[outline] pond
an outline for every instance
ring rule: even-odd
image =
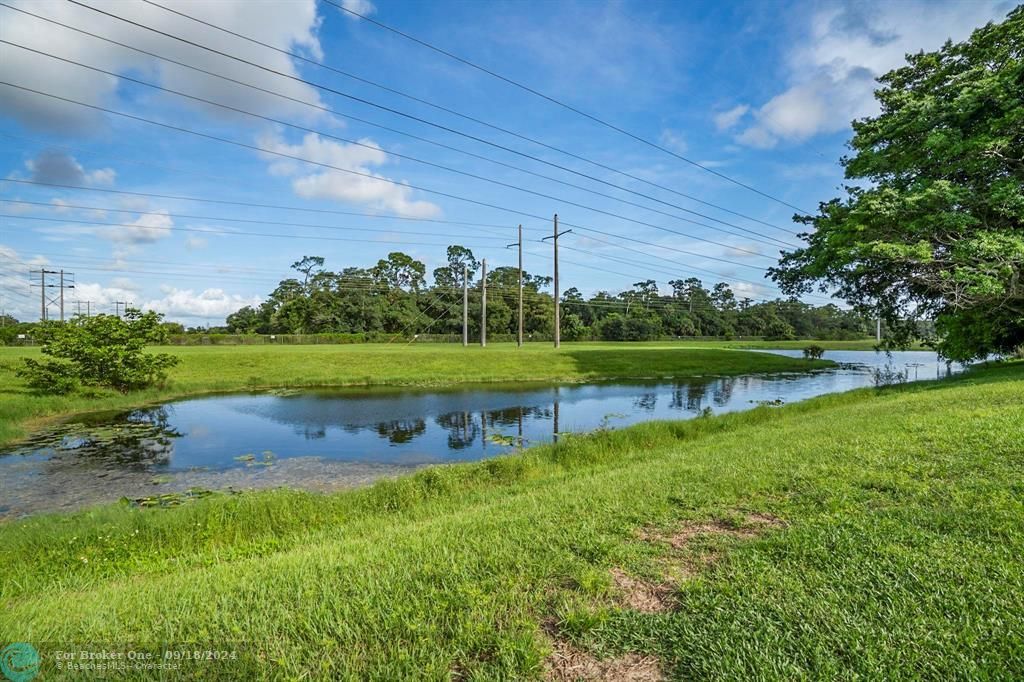
[[[959,370],[929,352],[878,353],[861,351],[835,351],[824,355],[840,364],[835,368],[813,372],[653,381],[624,381],[563,385],[475,385],[447,390],[397,389],[359,389],[273,392],[200,397],[122,413],[90,415],[45,431],[0,455],[0,518],[13,518],[43,511],[64,511],[127,497],[148,505],[178,502],[185,491],[289,486],[324,491],[357,486],[433,464],[476,460],[514,451],[518,446],[556,440],[559,434],[620,427],[655,419],[689,419],[706,412],[717,413],[749,409],[763,403],[781,404],[873,384],[878,368],[902,374],[909,380],[934,379]],[[771,351],[799,357],[801,351]]]

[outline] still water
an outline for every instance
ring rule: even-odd
[[[361,485],[432,464],[475,460],[510,452],[520,445],[556,440],[559,434],[620,427],[654,419],[688,419],[707,412],[718,413],[749,409],[761,403],[780,404],[873,384],[878,367],[906,373],[907,380],[935,379],[962,368],[948,365],[931,352],[902,352],[889,355],[860,351],[835,351],[824,356],[841,364],[836,368],[810,373],[758,375],[658,381],[607,382],[567,385],[477,385],[451,391],[360,389],[222,395],[184,400],[124,413],[95,415],[43,432],[0,456],[0,517],[12,518],[42,511],[67,510],[126,497],[139,498],[195,489],[256,488],[285,485],[325,491]],[[799,357],[799,351],[772,351]]]

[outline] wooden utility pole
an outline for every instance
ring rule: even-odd
[[[64,272],[62,268],[60,271],[60,302],[59,306],[60,312],[60,321],[64,323]]]
[[[115,309],[115,315],[121,318],[120,306],[125,306],[125,312],[127,309],[128,302],[124,301],[114,301]]]
[[[543,240],[552,239],[553,243],[554,259],[554,275],[553,280],[554,292],[554,348],[560,348],[560,303],[559,280],[558,253],[558,237],[573,231],[569,230],[560,233],[558,230],[558,217],[555,213],[553,220],[553,234],[549,237],[542,238]]]
[[[881,320],[879,316],[876,320],[876,342],[881,343]]]
[[[486,347],[486,333],[487,329],[486,324],[486,292],[486,278],[487,274],[486,263],[486,259],[482,259],[482,269],[481,290],[482,294],[481,299],[481,328],[480,343],[481,347]]]
[[[517,347],[522,347],[523,343],[524,319],[523,296],[524,296],[523,283],[523,249],[522,226],[521,223],[518,227],[518,242],[507,245],[506,249],[514,246],[518,246],[518,324]]]
[[[464,347],[468,347],[468,265],[464,264],[463,283],[463,319],[462,344]]]

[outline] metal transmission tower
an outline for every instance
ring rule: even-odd
[[[47,321],[49,317],[48,310],[50,305],[55,304],[59,306],[59,318],[62,323],[65,319],[64,308],[64,290],[69,289],[74,289],[74,274],[63,270],[49,270],[44,269],[29,271],[32,278],[30,286],[40,287],[40,321]],[[56,275],[56,278],[47,283],[47,275]],[[57,293],[48,293],[48,289],[56,289]],[[34,280],[38,277],[38,283]]]
[[[122,314],[121,311],[121,307],[123,306],[127,312],[127,306],[131,303],[124,301],[114,301],[113,303],[115,306],[115,315],[120,318]]]
[[[553,243],[554,261],[553,282],[554,292],[554,348],[560,348],[560,303],[559,280],[558,241],[559,236],[572,232],[572,229],[558,232],[558,215],[555,214],[553,220],[553,235],[543,238],[543,240],[552,239]]]

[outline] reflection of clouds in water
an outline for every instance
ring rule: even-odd
[[[204,425],[198,425],[190,429],[187,435],[192,438],[199,439],[203,439],[207,438],[212,434],[212,430],[208,427]]]
[[[209,480],[277,481],[315,489],[318,484],[299,469],[282,463],[310,454],[328,461],[402,466],[473,460],[513,451],[520,435],[529,444],[554,440],[558,432],[584,432],[599,428],[620,428],[646,420],[691,418],[711,406],[716,413],[746,409],[781,397],[788,403],[822,394],[871,384],[871,368],[880,364],[874,356],[871,363],[814,372],[657,382],[603,383],[548,387],[524,387],[517,390],[476,387],[459,391],[352,391],[284,396],[262,394],[225,396],[189,400],[160,408],[133,411],[111,421],[63,426],[24,444],[17,452],[27,455],[12,466],[12,458],[0,455],[0,488],[22,491],[32,478],[53,497],[50,508],[60,508],[83,495],[59,490],[65,484],[112,488],[134,484],[148,487],[155,471],[181,472],[192,467],[208,467]],[[278,456],[271,466],[247,467],[234,456],[271,450]],[[897,359],[920,373],[921,378],[946,371],[916,357]],[[151,487],[133,493],[152,494]]]

